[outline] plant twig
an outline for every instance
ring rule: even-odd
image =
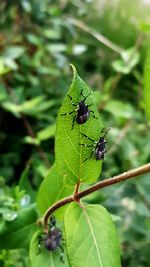
[[[81,193],[76,194],[76,199],[79,199],[96,191],[102,188],[125,181],[125,180],[130,179],[134,177],[139,176],[145,173],[150,172],[150,163],[149,163],[140,167],[130,170],[119,175],[115,176],[112,178],[107,179],[97,183],[94,185],[85,190],[80,192]],[[72,202],[74,201],[74,196],[70,196],[60,200],[57,202],[47,210],[44,216],[44,226],[46,227],[48,223],[49,216],[56,210],[62,206]]]
[[[73,18],[68,18],[68,21],[72,24],[78,27],[84,31],[88,33],[100,42],[121,55],[123,53],[124,49],[123,49],[117,45],[115,44],[100,33],[94,29],[86,25],[86,24],[79,20],[77,20]]]
[[[80,180],[78,180],[78,181],[75,188],[74,195],[73,194],[74,201],[75,201],[79,202],[79,198],[78,197],[76,198],[77,193],[78,195],[80,184]]]

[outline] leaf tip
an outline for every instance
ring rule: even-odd
[[[73,72],[74,78],[77,74],[77,72],[76,67],[72,64],[69,65],[71,66]]]

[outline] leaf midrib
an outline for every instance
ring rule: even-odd
[[[87,220],[87,222],[91,231],[92,236],[96,249],[96,250],[98,257],[100,265],[100,267],[104,267],[103,266],[101,259],[101,255],[100,255],[97,243],[94,233],[92,226],[92,225],[89,218],[85,207],[83,207],[83,211]]]

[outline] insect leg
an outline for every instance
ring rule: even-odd
[[[86,147],[93,147],[93,145],[82,144],[80,143],[78,144]]]
[[[93,153],[94,150],[93,149],[90,155],[91,156],[87,158],[82,162],[84,162],[92,157]]]
[[[77,115],[75,115],[72,122],[72,128],[71,129],[75,128],[74,127],[74,125]]]
[[[73,113],[77,111],[75,109],[74,111],[61,114],[61,116],[73,114]]]
[[[60,244],[59,246],[61,250],[61,254],[60,259],[63,264],[64,262],[64,250],[62,246]]]
[[[84,96],[83,94],[83,90],[81,90],[80,94],[85,98],[82,100],[84,103],[87,98],[92,92],[92,90],[88,95]]]
[[[93,118],[98,119],[95,115],[94,111],[92,110],[89,111],[92,113],[93,113]]]
[[[101,132],[105,135],[102,136],[105,137],[109,131],[110,129],[109,127],[109,129],[105,131],[105,128],[103,128]]]
[[[85,137],[93,142],[94,142],[96,141],[92,139],[85,134],[84,133],[80,133],[84,136],[85,136]]]
[[[50,220],[50,228],[55,227],[56,223],[56,220],[54,215],[51,215]]]
[[[40,236],[38,236],[38,252],[36,253],[37,255],[41,253],[41,246],[43,241],[43,237],[45,234],[44,233]]]
[[[77,107],[79,105],[75,103],[74,103],[72,98],[69,94],[68,96],[70,99],[72,105]]]

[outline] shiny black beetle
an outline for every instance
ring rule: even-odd
[[[107,131],[105,131],[104,127],[102,130],[103,135],[99,137],[98,141],[96,141],[87,136],[86,134],[82,133],[81,134],[88,139],[94,143],[92,145],[84,144],[78,144],[86,147],[93,147],[92,151],[89,157],[84,160],[84,162],[92,157],[92,156],[94,152],[96,160],[103,160],[105,156],[106,152],[106,142],[107,144],[105,137],[109,130]]]
[[[73,111],[64,113],[65,114],[61,114],[61,116],[68,115],[75,113],[74,118],[73,116],[72,127],[73,130],[75,121],[76,120],[78,124],[82,124],[86,122],[88,119],[90,115],[90,113],[93,113],[93,118],[96,118],[97,119],[95,115],[94,116],[94,111],[93,111],[90,109],[89,108],[92,104],[89,105],[85,103],[86,100],[91,93],[91,92],[86,96],[83,95],[83,89],[80,94],[84,97],[79,103],[74,103],[72,98],[69,94],[68,96],[70,99],[72,106],[75,106],[76,107]]]
[[[61,254],[60,259],[64,264],[63,255],[64,250],[63,248],[61,242],[62,244],[62,233],[60,229],[56,227],[56,220],[54,216],[51,216],[50,219],[50,224],[48,226],[49,228],[47,233],[42,233],[39,237],[39,254],[41,251],[41,246],[44,246],[49,252],[55,251],[60,248],[61,250]]]

